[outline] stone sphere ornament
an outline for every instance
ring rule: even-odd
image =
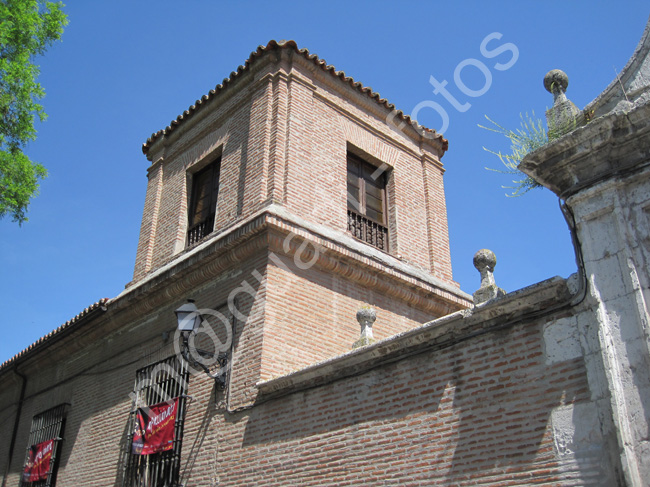
[[[363,330],[363,326],[368,326],[372,327],[372,325],[376,320],[376,312],[373,308],[369,307],[364,307],[357,310],[356,317]]]
[[[491,251],[487,249],[481,249],[474,254],[473,263],[475,267],[479,272],[481,277],[481,283],[480,287],[473,295],[473,300],[475,305],[479,305],[484,304],[495,299],[506,295],[505,291],[496,285],[493,274],[497,261],[495,254]]]
[[[368,345],[375,342],[375,340],[373,336],[372,327],[376,319],[376,311],[372,308],[368,306],[364,306],[358,310],[356,314],[356,318],[361,328],[360,338],[352,345],[353,349]]]
[[[481,249],[474,254],[473,263],[474,267],[480,272],[485,268],[492,272],[493,272],[497,262],[496,255],[491,250],[485,249]]]
[[[569,81],[567,74],[563,71],[558,69],[553,69],[546,74],[544,78],[544,86],[547,91],[553,94],[562,93],[566,92],[568,87]]]

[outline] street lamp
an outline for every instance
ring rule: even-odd
[[[204,320],[199,310],[194,303],[194,299],[188,299],[187,303],[184,304],[175,310],[178,324],[178,330],[181,334],[182,338],[181,347],[181,354],[184,360],[193,366],[201,368],[208,376],[215,380],[216,386],[221,390],[225,389],[227,382],[227,370],[228,358],[226,352],[219,352],[216,358],[216,362],[219,366],[215,372],[211,372],[210,370],[202,361],[195,358],[189,345],[189,339],[192,334],[196,334]],[[215,354],[207,351],[194,348],[194,351],[198,353],[201,357],[214,358]]]
[[[178,329],[181,333],[192,332],[198,329],[202,321],[202,318],[197,307],[196,306],[193,299],[188,299],[188,302],[179,307],[175,312],[178,322]]]

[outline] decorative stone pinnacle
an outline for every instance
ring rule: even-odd
[[[558,69],[553,69],[546,74],[544,78],[544,86],[546,90],[554,95],[554,99],[557,100],[558,96],[563,96],[566,91],[568,87],[569,81],[567,74],[563,71]]]
[[[579,118],[582,112],[567,98],[565,93],[568,87],[569,81],[567,74],[561,70],[557,69],[553,69],[546,74],[544,78],[544,85],[547,91],[553,94],[554,98],[554,104],[550,109],[546,111],[546,116],[550,139],[559,137],[571,131],[577,127]]]
[[[481,249],[474,255],[473,262],[476,269],[480,272],[481,278],[481,283],[480,287],[473,295],[473,300],[475,305],[482,304],[499,297],[505,296],[505,291],[496,285],[493,273],[497,262],[495,254],[491,251],[487,249]]]
[[[487,249],[481,249],[474,255],[473,262],[476,269],[480,272],[481,278],[481,287],[486,287],[495,283],[493,273],[497,262],[495,254],[491,251]]]
[[[356,317],[361,327],[361,332],[360,337],[352,346],[353,349],[374,343],[375,341],[373,336],[372,327],[376,319],[376,311],[372,308],[368,306],[364,306],[357,311]]]

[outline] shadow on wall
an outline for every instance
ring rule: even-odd
[[[551,412],[559,406],[587,401],[589,397],[583,361],[579,358],[550,365],[545,362],[541,332],[539,324],[528,324],[477,337],[442,350],[431,351],[317,388],[270,401],[253,409],[246,425],[243,447],[274,445],[267,469],[279,476],[301,471],[306,477],[324,463],[328,465],[328,479],[334,482],[344,479],[349,471],[367,471],[381,479],[442,480],[451,485],[471,482],[491,476],[506,479],[535,477],[552,483],[568,466],[558,465],[550,424]],[[602,470],[590,460],[577,463],[570,458],[567,465],[586,479],[597,479]]]
[[[88,478],[92,478],[93,473],[81,459],[86,458],[96,458],[96,468],[115,464],[120,462],[123,440],[108,429],[106,425],[117,424],[124,425],[124,431],[128,422],[131,401],[128,394],[132,389],[133,383],[132,369],[128,368],[126,374],[123,369],[106,372],[89,373],[78,377],[70,382],[69,394],[71,406],[67,415],[58,473],[58,482],[65,484],[65,478],[69,476],[79,478],[79,470],[86,470]],[[94,441],[78,441],[78,438],[90,439]],[[96,421],[92,418],[101,418],[101,421]]]
[[[202,414],[202,419],[196,430],[184,432],[184,437],[188,440],[193,439],[193,441],[184,441],[183,448],[183,456],[186,456],[186,461],[181,467],[180,480],[180,485],[186,485],[192,474],[198,457],[203,450],[205,445],[211,442],[217,442],[216,438],[211,438],[205,443],[210,431],[210,426],[215,416],[224,412],[218,410],[215,403],[216,391],[216,385],[212,382],[212,387],[208,394],[209,399],[205,406],[205,410]],[[203,393],[201,397],[206,397]]]

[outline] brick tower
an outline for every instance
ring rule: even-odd
[[[253,52],[247,62],[165,128],[152,135],[142,147],[151,164],[133,281],[126,287],[147,289],[170,278],[175,280],[176,297],[191,294],[202,307],[229,307],[241,324],[235,342],[248,344],[233,353],[244,354],[250,365],[251,380],[238,391],[247,397],[251,384],[348,351],[360,334],[354,315],[363,304],[377,308],[376,338],[384,338],[468,306],[469,298],[452,279],[441,158],[448,144],[440,134],[417,125],[372,91],[292,42],[271,42]]]

